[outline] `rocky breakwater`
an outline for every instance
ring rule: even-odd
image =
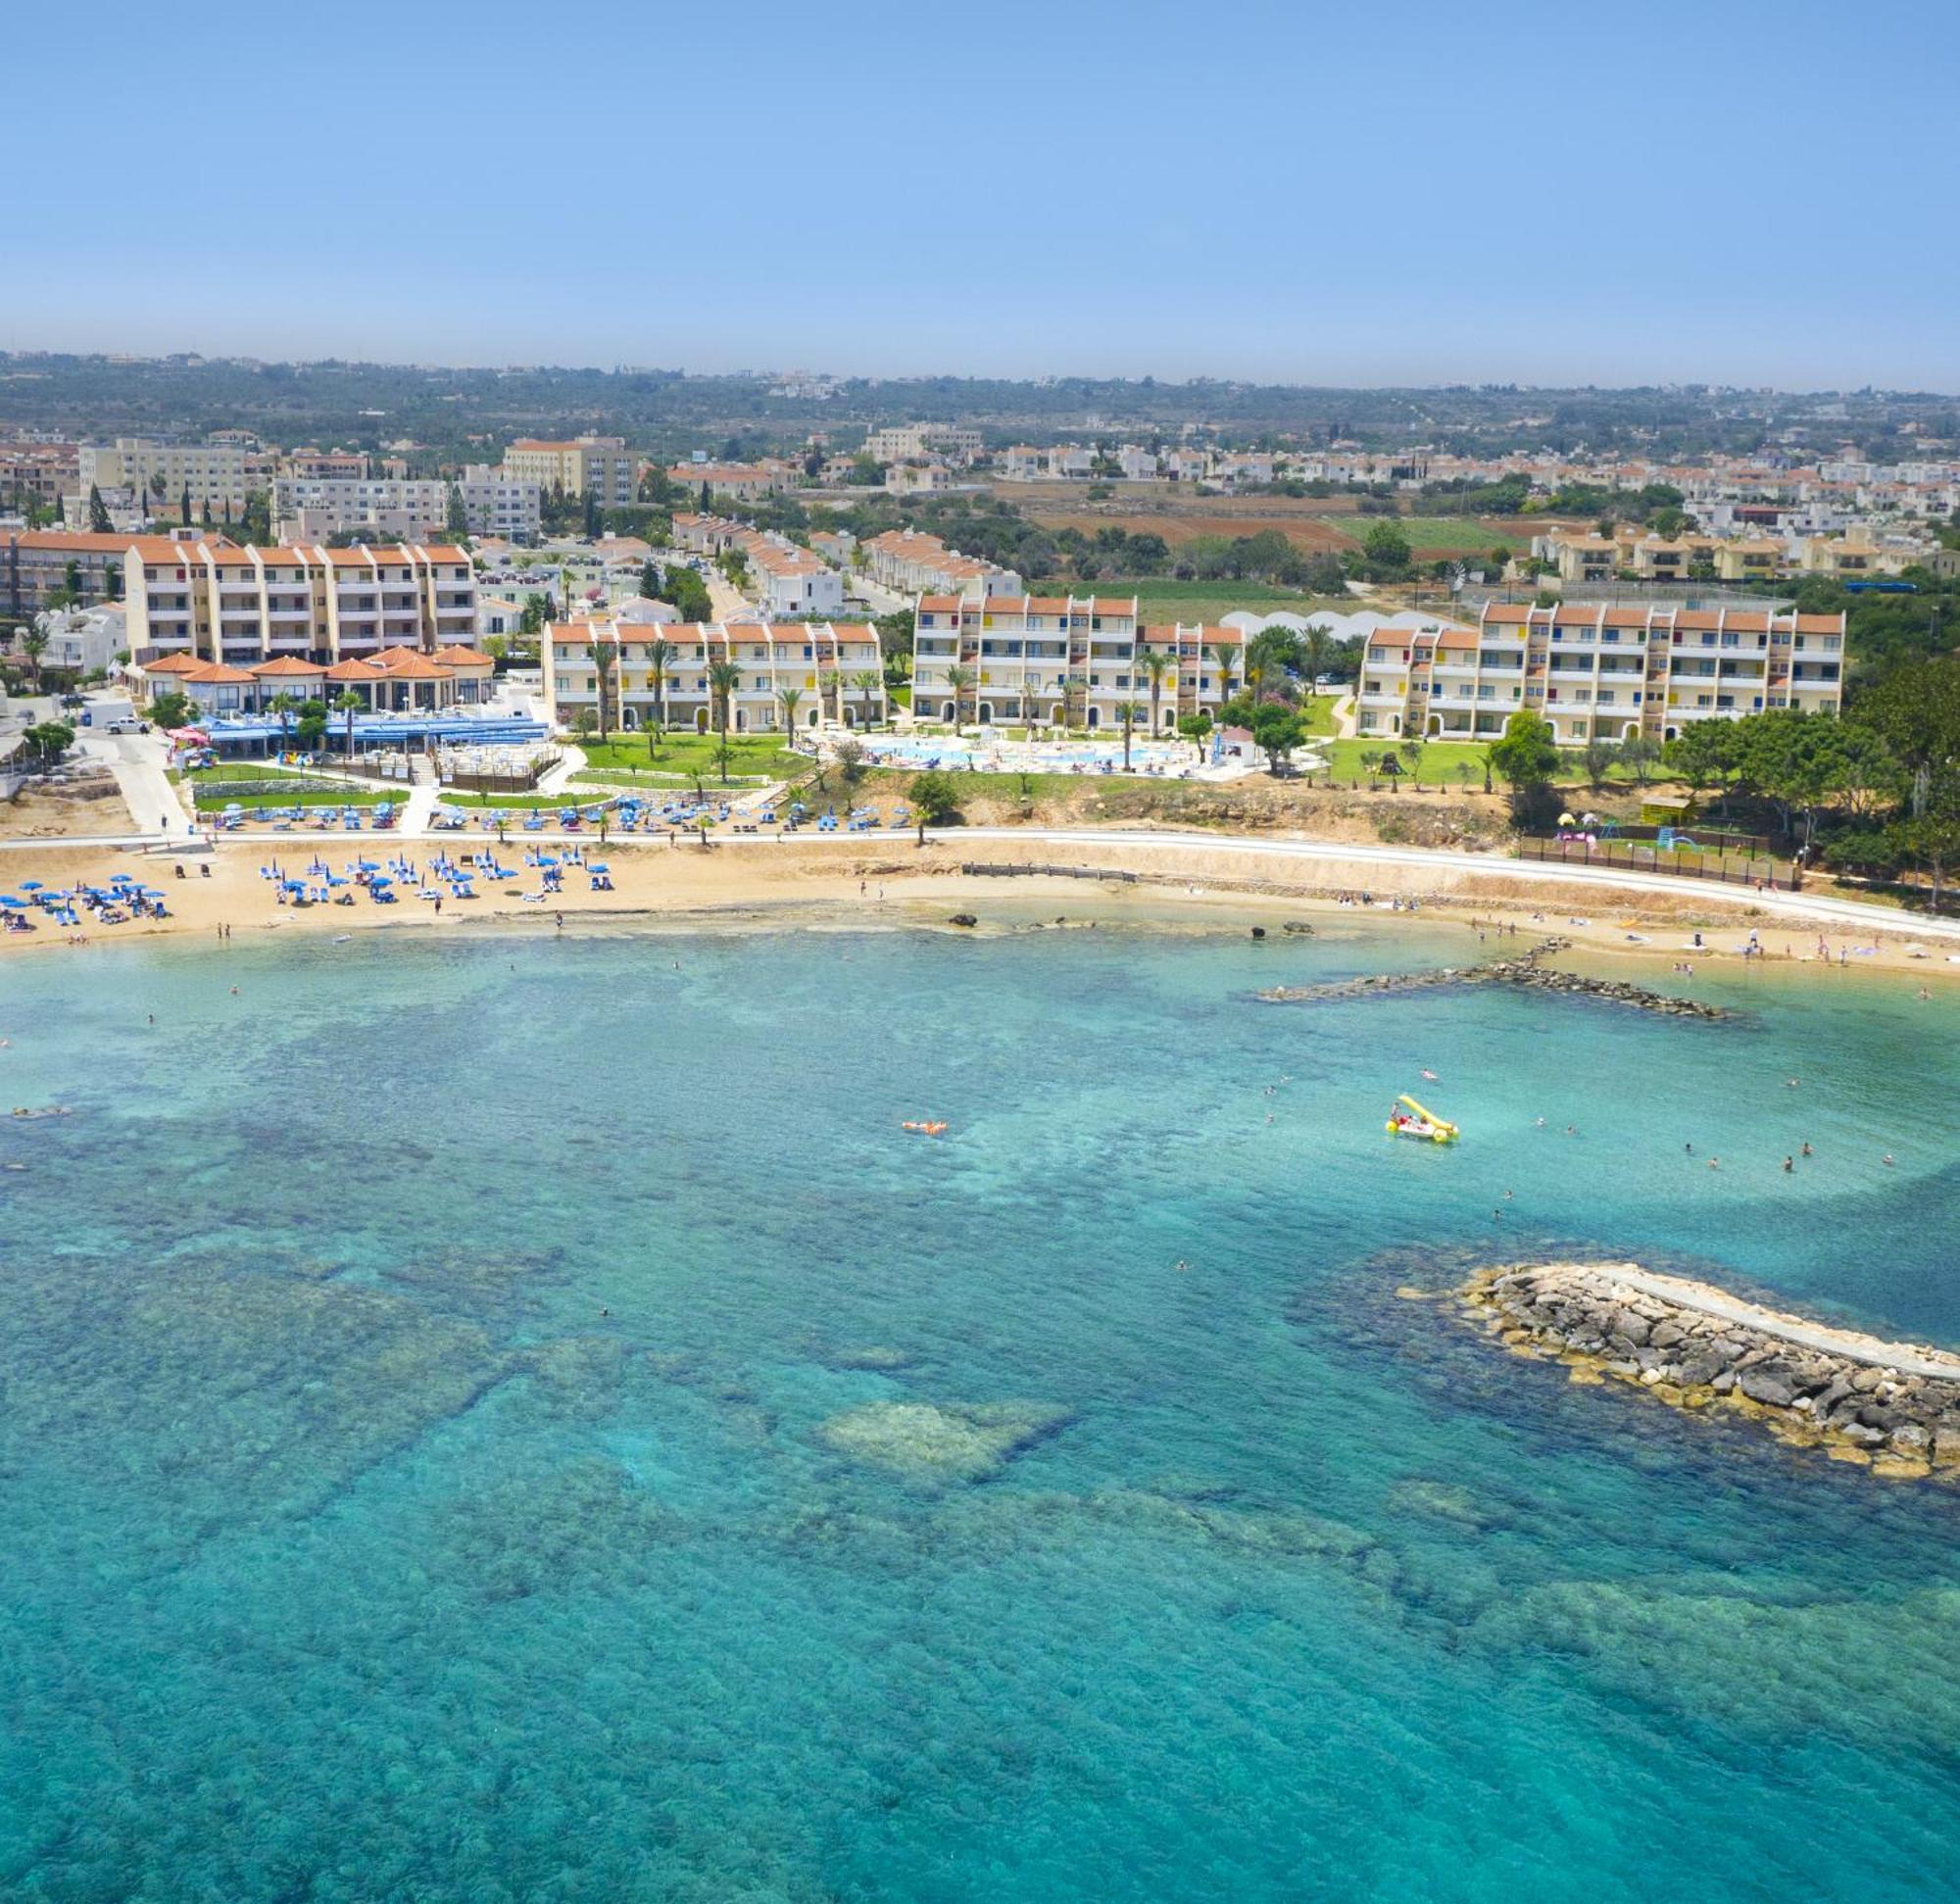
[[[1515,1353],[1563,1361],[1578,1382],[1625,1382],[1677,1408],[1724,1411],[1752,1419],[1788,1445],[1814,1448],[1891,1478],[1928,1478],[1960,1484],[1960,1355],[1924,1345],[1882,1340],[1749,1303],[1709,1285],[1622,1264],[1552,1263],[1485,1270],[1462,1291],[1466,1311]]]
[[[1285,1003],[1434,989],[1452,986],[1504,985],[1585,997],[1664,1015],[1709,1020],[1733,1016],[1725,1008],[1656,992],[1623,981],[1602,979],[1542,966],[1539,958],[1568,949],[1569,941],[1552,937],[1516,957],[1466,967],[1447,967],[1429,972],[1378,974],[1301,987],[1274,987],[1253,995],[1260,1002]]]

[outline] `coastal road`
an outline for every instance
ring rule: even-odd
[[[1574,894],[1669,896],[1754,910],[1786,924],[1891,934],[1960,948],[1960,919],[1936,919],[1821,894],[1770,892],[1595,866],[1521,860],[1498,855],[1368,844],[1220,835],[1200,832],[997,827],[927,829],[928,841],[946,847],[982,843],[1058,848],[1115,862],[1125,855],[1181,853],[1298,864],[1303,876],[1316,867],[1341,867],[1351,884],[1370,866],[1470,875],[1530,885],[1568,887]],[[912,835],[810,835],[718,840],[719,850],[780,852],[858,841],[864,850],[886,850],[911,840]],[[0,852],[156,847],[160,836],[153,832],[74,838],[0,840]],[[267,837],[240,834],[217,844],[263,851]],[[467,835],[428,835],[405,826],[392,837],[465,840]],[[545,832],[527,837],[534,843],[592,837]]]
[[[1888,1341],[1758,1306],[1705,1284],[1644,1271],[1634,1264],[1605,1266],[1576,1265],[1571,1280],[1596,1288],[1601,1284],[1622,1285],[1676,1307],[1684,1308],[1804,1347],[1905,1375],[1949,1382],[1960,1380],[1960,1355],[1928,1346]]]

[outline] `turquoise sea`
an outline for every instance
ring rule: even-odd
[[[1547,997],[1459,990],[1269,1007],[1255,988],[1463,957],[1464,935],[1338,921],[1312,941],[1090,931],[965,938],[928,930],[547,934],[33,953],[0,967],[0,1098],[74,1114],[0,1127],[0,1894],[10,1899],[857,1900],[1944,1898],[1960,1887],[1960,1491],[1895,1485],[1506,1356],[1405,1284],[1441,1289],[1473,1261],[1567,1247],[1634,1254],[1880,1328],[1960,1343],[1955,1005],[1867,973],[1697,977],[1747,1015],[1710,1026]],[[1382,1116],[1405,1089],[1465,1126],[1455,1150],[1387,1141]],[[948,1119],[944,1141],[903,1136],[911,1117]]]

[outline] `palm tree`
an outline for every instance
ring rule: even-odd
[[[740,670],[731,659],[713,661],[707,670],[720,740],[718,755],[722,784],[727,784],[728,733],[731,717],[732,695],[740,685]]]
[[[1316,623],[1309,623],[1302,638],[1309,680],[1316,683],[1324,671],[1331,650],[1330,640],[1326,632]]]
[[[961,723],[964,691],[975,679],[974,671],[961,664],[955,663],[946,670],[946,681],[953,694],[954,725],[956,732]]]
[[[1021,707],[1029,741],[1034,740],[1036,727],[1039,720],[1039,697],[1042,687],[1040,676],[1032,672],[1024,675]]]
[[[332,704],[333,710],[346,715],[346,754],[349,760],[353,759],[354,738],[354,717],[365,706],[363,698],[350,688],[343,691]]]
[[[1076,697],[1080,694],[1086,698],[1087,678],[1079,673],[1072,673],[1063,677],[1061,684],[1062,694],[1061,708],[1062,723],[1065,730],[1075,726],[1073,708]],[[1086,708],[1084,717],[1086,725]]]
[[[591,651],[597,690],[597,715],[598,737],[602,745],[606,743],[609,729],[608,716],[612,673],[617,661],[616,650],[608,646],[596,632],[593,637]]]
[[[1210,650],[1220,677],[1220,705],[1231,699],[1232,677],[1238,659],[1238,652],[1234,646],[1222,643],[1213,646]]]
[[[28,662],[32,672],[34,694],[38,696],[41,690],[41,658],[49,644],[49,637],[40,627],[30,627],[22,630],[19,637],[19,644]]]
[[[1163,680],[1173,665],[1173,657],[1164,651],[1146,650],[1142,657],[1142,665],[1150,684],[1150,731],[1153,737],[1160,732],[1160,704]]]
[[[290,694],[280,693],[274,696],[269,705],[270,710],[278,718],[280,731],[280,751],[285,753],[289,730],[290,717],[299,705]]]
[[[665,687],[677,652],[673,646],[662,637],[649,644],[647,650],[648,670],[656,700],[656,720],[658,729],[663,733],[665,725]]]
[[[842,677],[836,666],[828,666],[819,672],[819,693],[830,715],[838,724],[842,725]]]
[[[858,697],[863,725],[868,727],[871,723],[870,709],[873,699],[882,685],[882,676],[878,671],[866,669],[853,673],[852,684]]]
[[[804,690],[794,687],[778,689],[776,697],[782,708],[785,731],[794,737],[796,709],[804,695]]]
[[[1131,746],[1133,730],[1137,718],[1144,710],[1141,705],[1133,701],[1126,700],[1119,704],[1116,711],[1121,721],[1124,751],[1124,771],[1129,772],[1131,765]]]

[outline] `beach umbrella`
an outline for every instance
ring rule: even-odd
[[[27,909],[27,903],[17,896],[9,895],[0,895],[0,904],[12,909]]]
[[[21,887],[24,892],[34,892],[44,890],[43,883],[33,879],[26,879],[20,882]]]
[[[1574,815],[1569,811],[1562,811],[1558,817],[1557,823],[1562,826],[1568,826],[1575,823]]]

